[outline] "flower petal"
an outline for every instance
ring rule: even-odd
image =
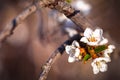
[[[80,41],[86,43],[88,43],[88,39],[86,37],[82,37]]]
[[[101,38],[103,33],[103,30],[101,29],[95,29],[95,31],[93,33],[94,37],[96,37]]]
[[[108,48],[113,49],[115,49],[115,46],[113,45],[109,45]]]
[[[107,71],[107,64],[103,62],[102,63],[101,61],[100,66],[101,64],[100,71],[103,72]]]
[[[103,57],[110,58],[110,55],[109,57],[107,50],[105,50],[103,55],[105,56]]]
[[[84,36],[88,38],[92,35],[93,32],[91,28],[86,28],[84,32]]]
[[[76,48],[75,51],[75,57],[79,57],[80,52],[79,48]]]
[[[75,58],[70,56],[69,55],[68,62],[70,63],[75,62]]]
[[[100,41],[99,45],[104,45],[108,43],[108,39],[104,38],[104,39]]]
[[[93,46],[98,45],[98,43],[96,42],[89,42],[86,44]]]
[[[108,49],[104,50],[104,57],[109,57],[109,54],[113,52],[113,49],[115,49],[115,46],[114,45],[110,45],[109,44]]]
[[[71,54],[75,52],[75,47],[71,46],[66,46],[65,49],[67,54]]]
[[[107,49],[103,52],[108,54],[109,52],[109,54],[113,52],[113,50],[111,49]]]
[[[93,68],[93,72],[94,74],[98,74],[99,72],[99,70],[96,64],[94,63],[96,62],[92,62],[91,64]]]
[[[72,46],[79,47],[80,47],[78,42],[75,40],[72,42]]]
[[[100,58],[96,58],[96,61],[102,62],[100,61],[109,62],[112,60],[110,58],[104,57],[98,57]]]

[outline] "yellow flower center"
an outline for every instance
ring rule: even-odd
[[[97,41],[95,37],[92,35],[89,39],[88,37],[88,41],[91,42],[96,42]]]
[[[82,56],[85,56],[86,54],[86,52],[84,48],[80,48],[80,52]]]
[[[95,53],[94,49],[90,49],[92,50],[89,50],[89,52],[92,57],[92,59],[98,58],[97,54]]]
[[[100,68],[100,62],[96,62],[97,67]]]

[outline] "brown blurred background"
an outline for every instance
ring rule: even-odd
[[[40,72],[41,71],[41,67],[45,62],[54,50],[63,42],[68,38],[67,34],[63,31],[63,24],[65,23],[62,24],[57,21],[56,20],[55,14],[51,15],[51,10],[49,9],[41,9],[30,16],[16,28],[13,35],[8,38],[6,42],[1,46],[0,51],[0,80],[37,80]],[[105,36],[109,38],[112,44],[116,45],[116,49],[114,53],[112,55],[112,62],[108,64],[108,71],[104,73],[100,73],[96,75],[93,74],[92,69],[90,62],[86,63],[88,64],[83,64],[82,62],[78,62],[74,63],[71,64],[67,62],[68,55],[64,54],[60,59],[56,61],[51,70],[48,76],[47,80],[120,80],[120,36],[119,38],[120,30],[120,0],[83,0],[91,6],[91,9],[88,15],[84,15],[94,24],[95,24],[104,29],[105,33],[104,37]],[[3,29],[5,25],[21,12],[33,3],[33,0],[0,0],[0,31]]]

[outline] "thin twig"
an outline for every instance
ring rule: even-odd
[[[71,38],[70,39],[65,41],[60,47],[55,50],[49,58],[47,62],[46,62],[42,68],[42,70],[39,77],[39,80],[46,80],[48,74],[51,68],[53,63],[60,57],[61,57],[61,56],[65,50],[65,46],[68,45],[69,45],[75,40],[79,41],[81,37],[79,34],[77,35],[76,35]]]

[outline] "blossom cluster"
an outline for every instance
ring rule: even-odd
[[[85,32],[84,30],[84,34],[83,37],[79,40],[81,41],[78,41],[74,40],[71,45],[67,45],[65,48],[67,54],[69,54],[68,61],[70,63],[77,61],[84,61],[85,63],[89,60],[91,59],[92,61],[91,65],[93,68],[93,73],[96,74],[100,72],[100,71],[103,72],[107,71],[107,63],[110,62],[111,62],[110,54],[112,53],[115,48],[115,46],[113,45],[109,45],[108,43],[108,39],[104,38],[103,35],[103,30],[101,29],[96,29],[93,31],[92,29],[88,28],[86,28]]]

